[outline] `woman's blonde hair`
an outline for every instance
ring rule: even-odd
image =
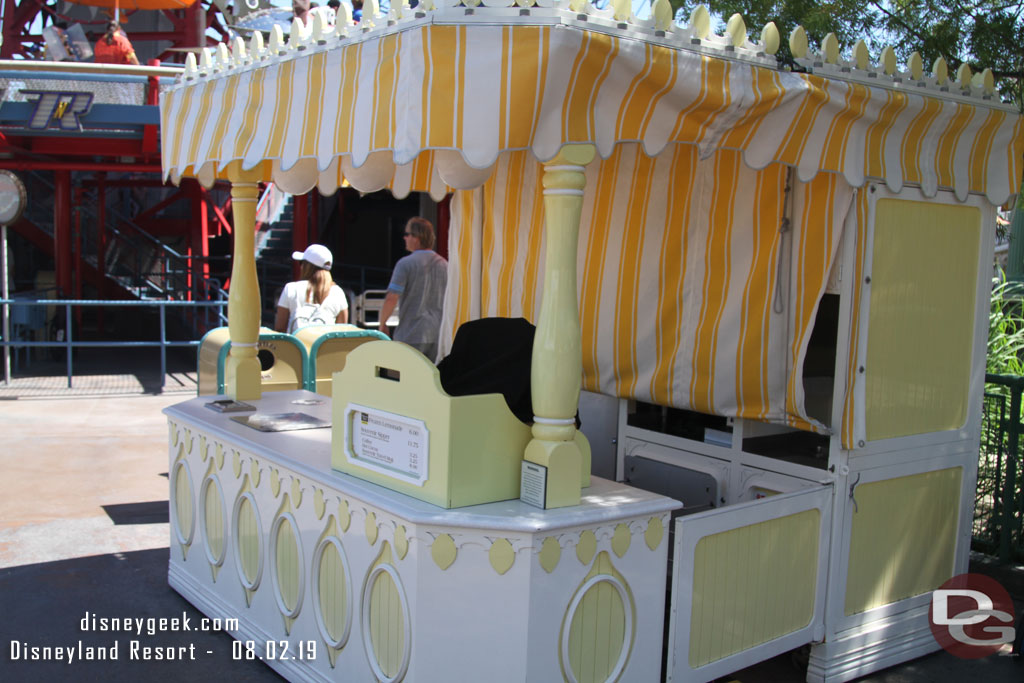
[[[320,268],[307,261],[303,261],[301,265],[301,279],[307,280],[310,284],[307,288],[306,297],[307,301],[319,305],[327,298],[333,284],[333,280],[329,270]]]

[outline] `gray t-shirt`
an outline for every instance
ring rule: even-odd
[[[395,340],[408,343],[427,344],[437,344],[445,290],[447,283],[447,261],[432,250],[421,249],[399,259],[394,269],[388,290],[399,294],[399,325],[394,335]]]

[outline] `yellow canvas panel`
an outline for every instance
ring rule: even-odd
[[[806,627],[813,617],[821,514],[817,508],[708,536],[697,542],[694,557],[693,604],[691,612],[689,662],[690,668],[697,668]]]
[[[876,206],[865,378],[865,418],[868,441],[961,428],[966,419],[973,344],[981,211],[977,207],[938,204],[883,198]]]
[[[863,484],[853,489],[856,506],[852,521],[845,605],[845,614],[852,615],[933,590],[952,576],[959,510],[962,468],[957,467]]]
[[[782,233],[787,169],[774,164],[755,172],[744,164],[740,152],[721,151],[702,162],[695,147],[677,146],[652,159],[636,144],[622,144],[588,167],[578,246],[578,281],[583,389],[711,413],[780,422],[806,429],[816,429],[804,415],[801,370],[807,344],[853,193],[837,176],[820,175],[808,183],[794,182],[792,231]],[[540,165],[524,151],[498,159],[492,178],[481,189],[455,194],[450,239],[462,256],[451,268],[445,312],[443,349],[461,323],[480,317],[507,316],[534,320],[542,283],[543,235]]]

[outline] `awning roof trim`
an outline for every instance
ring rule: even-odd
[[[686,28],[660,37],[653,28],[637,25],[624,29],[600,16],[581,21],[576,13],[534,7],[526,17],[517,10],[448,8],[318,45],[308,35],[306,48],[256,62],[231,66],[205,58],[206,69],[176,83],[162,103],[164,122],[184,121],[178,130],[164,136],[165,175],[175,181],[192,174],[208,185],[236,161],[248,170],[263,164],[275,181],[300,193],[315,186],[330,194],[345,180],[364,192],[392,185],[395,174],[420,178],[407,188],[439,193],[480,186],[501,153],[528,148],[539,161],[549,160],[567,142],[593,142],[604,159],[622,142],[639,142],[652,157],[671,143],[696,144],[705,159],[718,149],[738,149],[753,169],[777,162],[794,166],[805,182],[821,171],[842,174],[853,187],[877,177],[897,192],[904,183],[920,185],[928,196],[941,187],[952,187],[962,200],[969,192],[985,193],[994,204],[1003,203],[1020,182],[1024,134],[1019,116],[1011,107],[976,96],[938,90],[934,84],[908,84],[876,72],[843,72],[844,64],[817,65],[824,74],[798,74],[762,68],[769,60],[750,43],[728,52],[716,36],[691,46]],[[543,50],[535,75],[546,88],[533,96],[531,128],[517,138],[505,130],[530,105],[512,85],[525,72],[520,63],[535,49]],[[458,112],[459,131],[425,131],[435,104],[448,94],[442,77],[458,75],[464,91],[449,109]],[[630,110],[621,99],[641,92],[650,98],[645,108]],[[723,98],[702,90],[702,82],[717,77],[726,94]],[[459,64],[440,64],[446,46],[463,55]],[[764,132],[789,134],[781,145],[764,144]],[[431,168],[414,172],[403,168],[414,164]],[[345,131],[336,118],[348,114]],[[638,114],[645,119],[640,127],[631,123]],[[806,128],[797,130],[791,123],[802,120]],[[439,84],[423,80],[427,71]]]

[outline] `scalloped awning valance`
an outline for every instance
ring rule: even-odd
[[[975,192],[1000,205],[1019,187],[1024,140],[1022,117],[1002,104],[938,93],[908,84],[872,85],[811,74],[783,72],[752,63],[664,45],[626,31],[581,29],[573,20],[538,26],[496,16],[495,23],[439,23],[434,16],[379,30],[283,53],[179,82],[166,93],[161,104],[164,172],[174,181],[192,175],[208,186],[235,162],[298,194],[317,186],[328,195],[345,181],[365,192],[389,187],[399,197],[415,189],[440,197],[449,190],[481,186],[500,153],[528,149],[541,161],[552,158],[566,142],[592,142],[605,159],[619,142],[639,142],[652,157],[671,144],[692,144],[705,159],[718,149],[740,150],[747,165],[757,170],[777,161],[795,167],[801,180],[808,181],[821,171],[840,174],[855,188],[875,178],[897,191],[905,184],[918,184],[929,197],[940,187],[952,188],[961,199]]]

